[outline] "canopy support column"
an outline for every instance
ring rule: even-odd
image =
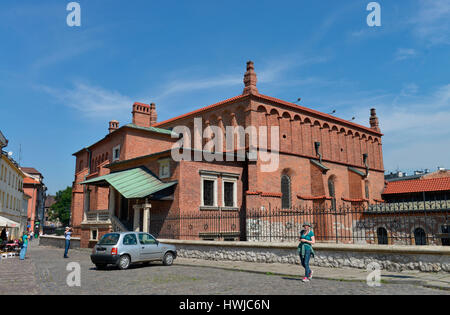
[[[135,232],[140,232],[140,215],[141,205],[134,205],[133,207],[134,211],[133,230]]]
[[[143,214],[143,232],[148,233],[150,232],[150,210],[152,206],[148,201],[147,199],[146,202],[143,206],[144,211]]]

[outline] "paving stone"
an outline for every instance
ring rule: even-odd
[[[1,294],[109,294],[113,295],[122,294],[145,294],[172,295],[176,294],[199,295],[223,294],[234,295],[272,295],[363,294],[379,295],[406,294],[420,295],[427,294],[450,294],[449,291],[438,290],[405,283],[398,284],[382,283],[381,287],[370,287],[364,282],[339,281],[315,278],[308,284],[301,282],[302,269],[297,266],[297,274],[275,275],[265,271],[265,264],[247,263],[254,266],[254,270],[237,272],[242,266],[241,262],[228,263],[228,267],[233,266],[235,271],[230,270],[218,269],[217,262],[213,262],[208,266],[202,266],[194,261],[195,265],[188,265],[185,260],[176,260],[176,264],[170,267],[166,267],[159,263],[153,263],[148,266],[137,265],[127,270],[123,271],[110,267],[102,271],[96,270],[89,257],[90,251],[86,250],[70,250],[68,259],[63,259],[63,250],[51,248],[32,246],[28,252],[28,259],[24,261],[13,260],[0,263]],[[78,262],[81,267],[81,287],[68,287],[66,280],[70,272],[65,269],[70,262]],[[273,270],[281,264],[272,264]],[[364,274],[359,270],[360,275]]]

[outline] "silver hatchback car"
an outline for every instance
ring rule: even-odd
[[[123,270],[128,268],[131,264],[140,262],[147,263],[154,261],[161,261],[164,265],[168,266],[172,265],[177,256],[176,246],[161,243],[148,233],[136,232],[112,232],[104,235],[92,250],[91,261],[96,265],[97,269],[104,269],[109,263],[117,266]]]

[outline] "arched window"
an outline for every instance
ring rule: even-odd
[[[330,177],[328,180],[328,182],[329,194],[332,199],[331,198],[332,205],[332,209],[335,210],[336,208],[336,201],[335,186],[335,182],[334,177]]]
[[[427,241],[426,234],[423,228],[416,228],[414,231],[415,245],[427,245]]]
[[[388,235],[386,229],[382,227],[381,227],[377,229],[377,233],[378,243],[380,245],[387,245],[388,243]]]
[[[285,209],[290,209],[291,207],[291,192],[290,177],[286,175],[283,175],[281,178],[281,182],[282,202],[282,208]]]

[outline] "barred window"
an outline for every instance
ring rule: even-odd
[[[284,174],[281,178],[281,182],[282,202],[282,207],[283,209],[287,209],[291,208],[291,193],[290,180],[289,176],[285,175]]]

